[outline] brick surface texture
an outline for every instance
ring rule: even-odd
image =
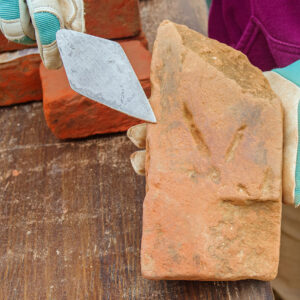
[[[143,277],[154,279],[199,280],[233,280],[248,279],[271,280],[276,276],[278,266],[280,237],[282,180],[282,112],[280,101],[271,89],[262,72],[250,64],[247,58],[242,53],[216,41],[207,38],[185,27],[169,22],[164,22],[159,29],[154,49],[151,70],[152,95],[150,101],[159,123],[147,126],[146,165],[146,175],[147,191],[144,203],[143,228],[141,260]]]
[[[0,106],[4,106],[32,101],[37,100],[42,100],[42,91],[40,77],[39,72],[39,68],[41,61],[40,56],[36,54],[18,58],[12,61],[0,64],[0,89],[1,93],[0,102]]]

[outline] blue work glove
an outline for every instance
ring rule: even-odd
[[[61,28],[65,28],[83,32],[84,30],[84,15],[83,0],[0,0],[0,29],[8,40],[18,43],[25,44],[33,44],[37,43],[41,57],[46,67],[50,69],[57,69],[62,65],[56,42],[56,32]]]
[[[299,138],[300,134],[300,74],[300,59],[294,63],[284,68],[279,69],[275,69],[269,72],[264,73],[274,91],[280,98],[282,103],[284,114],[284,134],[283,157],[283,202],[287,204],[294,204],[296,207],[300,205],[300,142]]]

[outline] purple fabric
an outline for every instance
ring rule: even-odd
[[[241,51],[246,54],[252,63],[264,71],[287,66],[300,58],[300,0],[213,0],[210,11],[208,32],[210,37],[227,44]]]

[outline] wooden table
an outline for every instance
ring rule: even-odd
[[[59,300],[92,299],[178,300],[211,299],[215,300],[230,299],[273,299],[270,284],[258,281],[218,282],[151,281],[142,278],[140,271],[140,250],[142,219],[142,209],[144,194],[144,179],[135,175],[130,165],[129,156],[136,148],[123,135],[105,136],[75,141],[58,141],[47,128],[43,115],[41,102],[13,107],[0,109],[0,294],[0,300],[39,299]]]

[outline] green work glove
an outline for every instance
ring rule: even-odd
[[[56,42],[56,32],[61,28],[65,28],[83,32],[84,30],[84,15],[83,0],[0,0],[0,28],[7,39],[14,42],[28,45],[37,43],[41,57],[46,67],[50,69],[58,69],[62,64]]]
[[[300,109],[299,105],[300,101],[300,59],[292,64],[284,68],[279,69],[275,69],[269,72],[264,73],[274,91],[280,98],[282,103],[284,114],[284,124],[283,171],[283,202],[287,204],[293,204],[296,206],[300,206],[300,142],[299,138],[300,134]]]

